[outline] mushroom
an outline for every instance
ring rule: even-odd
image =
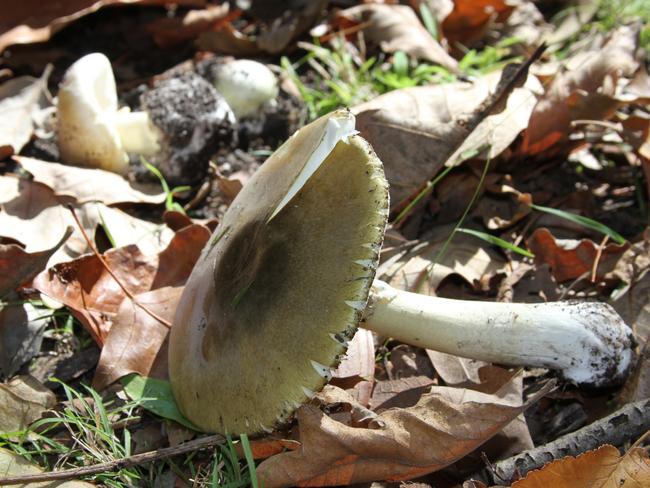
[[[356,134],[353,115],[343,110],[319,119],[298,131],[267,160],[235,199],[201,255],[185,287],[172,325],[169,347],[169,373],[174,394],[181,411],[201,429],[226,433],[261,433],[285,423],[298,406],[313,396],[326,382],[363,317],[362,326],[425,348],[511,365],[536,366],[558,369],[567,379],[595,386],[613,385],[623,379],[631,363],[633,342],[630,330],[607,304],[566,302],[541,304],[490,303],[441,299],[397,290],[374,278],[388,214],[388,188],[382,166],[369,144]]]
[[[145,112],[132,112],[127,108],[118,110],[116,86],[111,65],[107,57],[100,53],[92,53],[77,60],[67,71],[60,86],[58,97],[58,144],[62,160],[69,163],[100,168],[122,174],[128,170],[128,152],[148,156],[159,151],[159,133]]]
[[[246,59],[239,59],[219,65],[214,74],[214,82],[217,89],[224,97],[238,119],[255,114],[264,105],[274,100],[278,94],[278,85],[276,77],[268,67],[261,63]]]
[[[203,178],[207,170],[210,158],[217,150],[222,140],[230,141],[235,118],[226,101],[208,81],[193,73],[158,78],[154,87],[144,92],[141,97],[142,111],[131,112],[128,108],[118,109],[116,86],[110,62],[102,53],[93,53],[81,58],[69,68],[60,87],[58,98],[58,134],[61,156],[64,161],[75,164],[96,167],[123,174],[127,172],[129,165],[129,154],[141,155],[158,167],[170,184],[194,184]]]

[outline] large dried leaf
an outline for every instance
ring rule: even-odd
[[[53,407],[57,401],[55,395],[33,378],[28,376],[18,376],[6,384],[0,383],[0,434],[10,434],[22,431],[41,416],[46,410]]]
[[[36,0],[24,0],[3,5],[0,23],[0,53],[5,50],[8,46],[16,44],[26,44],[46,41],[54,34],[70,23],[101,8],[109,5],[132,4],[155,5],[170,5],[170,4],[202,7],[206,4],[206,0],[67,0],[63,2],[43,2]]]
[[[0,477],[21,476],[36,474],[40,474],[44,472],[42,468],[30,462],[13,452],[6,449],[0,449]],[[71,481],[49,481],[43,482],[18,484],[12,485],[16,488],[92,488],[97,486],[91,483],[82,481],[73,480]]]
[[[363,34],[365,38],[370,42],[379,44],[383,51],[390,53],[400,50],[418,59],[425,60],[441,65],[453,72],[458,71],[458,64],[431,35],[424,27],[411,7],[404,5],[393,5],[376,3],[355,6],[342,11],[338,15],[359,24],[364,24]]]
[[[9,176],[0,176],[0,187],[6,186],[8,194],[0,194],[0,237],[10,238],[23,244],[27,252],[37,252],[52,248],[56,245],[69,227],[74,229],[73,235],[49,258],[48,265],[65,261],[90,251],[69,210],[63,204],[74,204],[74,200],[69,197],[57,197],[52,189],[40,183]],[[89,202],[76,206],[76,212],[84,228],[89,235],[93,236],[97,226],[101,224],[112,237],[117,247],[136,243],[144,253],[154,253],[165,247],[172,235],[171,231],[162,226],[135,218],[121,211],[98,202]]]
[[[595,276],[600,277],[612,270],[622,253],[627,249],[628,245],[608,244],[599,250],[599,245],[588,239],[576,240],[556,239],[547,228],[538,228],[526,242],[527,246],[535,255],[536,262],[549,264],[555,278],[559,282],[575,279],[588,273],[592,273],[596,264]]]
[[[368,428],[351,427],[330,418],[314,405],[303,406],[298,412],[301,448],[293,452],[280,454],[264,461],[258,468],[258,477],[266,488],[275,488],[293,486],[322,486],[343,485],[381,480],[395,481],[409,479],[443,468],[469,453],[499,431],[522,411],[523,407],[512,407],[497,396],[461,389],[434,387],[431,393],[423,396],[416,406],[404,409],[392,409],[383,412],[368,422]]]
[[[359,328],[350,342],[345,356],[336,369],[332,371],[332,377],[331,384],[344,388],[362,405],[369,405],[374,382],[375,362],[375,350],[373,333],[367,329]]]
[[[469,154],[476,156],[482,154],[494,158],[510,145],[520,132],[528,126],[528,120],[536,102],[536,93],[540,91],[540,83],[535,77],[529,76],[524,86],[513,90],[507,99],[506,109],[487,117],[473,130],[467,127],[467,120],[481,107],[482,102],[496,89],[502,74],[497,72],[480,78],[473,83],[459,82],[441,85],[408,88],[394,91],[352,108],[357,118],[357,128],[363,137],[369,141],[383,162],[391,193],[391,207],[398,207],[446,164],[456,164]]]
[[[545,465],[542,469],[530,472],[525,478],[514,483],[511,488],[647,488],[650,484],[650,460],[646,451],[640,448],[633,448],[622,456],[616,448],[610,445],[604,445],[597,449],[588,452],[577,457],[568,456]]]
[[[636,56],[638,45],[638,26],[628,24],[611,33],[606,42],[594,45],[589,51],[579,53],[566,61],[564,70],[555,76],[549,89],[536,105],[525,133],[521,149],[524,154],[530,155],[543,153],[548,156],[548,150],[553,147],[557,149],[567,142],[572,131],[572,122],[578,120],[605,120],[612,116],[617,108],[623,104],[632,102],[638,97],[627,91],[626,87],[640,67],[640,63]]]
[[[31,138],[34,128],[35,120],[43,108],[49,104],[45,95],[48,71],[41,79],[27,76],[11,79],[0,86],[0,160],[12,154],[18,153]]]
[[[106,270],[97,257],[93,255],[87,255],[70,262],[59,264],[39,274],[34,280],[32,285],[41,292],[65,304],[93,336],[94,340],[101,346],[104,342],[122,303],[126,298],[124,293],[115,280]],[[157,255],[144,255],[136,246],[132,245],[107,251],[103,256],[109,267],[125,287],[134,295],[169,286],[180,286],[184,284],[210,234],[207,228],[198,224],[182,229],[176,233],[166,249]]]
[[[14,157],[24,169],[33,175],[33,180],[43,184],[52,189],[56,197],[70,197],[75,199],[78,204],[96,201],[108,205],[112,205],[120,203],[147,203],[158,204],[165,201],[165,195],[161,190],[159,185],[134,184],[128,181],[118,174],[98,169],[83,168],[51,162],[47,162],[25,157]]]
[[[168,334],[169,328],[127,298],[120,305],[103,347],[93,381],[93,387],[100,390],[128,374],[135,373],[139,375],[167,379],[167,346],[163,347]],[[137,302],[168,322],[171,323],[183,287],[164,287],[136,295]]]

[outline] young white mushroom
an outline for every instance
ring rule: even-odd
[[[263,64],[252,60],[242,59],[225,63],[219,66],[214,73],[216,87],[229,104],[237,118],[249,116],[260,110],[263,105],[274,100],[278,94],[278,87],[277,78],[269,68]]]
[[[226,433],[262,433],[284,422],[329,379],[329,371],[341,358],[361,319],[370,330],[419,346],[503,364],[554,368],[571,380],[593,386],[608,386],[620,383],[631,365],[633,341],[630,329],[608,305],[600,303],[507,304],[441,299],[400,291],[374,279],[388,214],[388,187],[381,163],[367,142],[355,134],[353,115],[341,110],[317,120],[297,132],[268,159],[237,196],[202,253],[186,285],[175,316],[169,343],[169,374],[175,397],[182,412],[201,429]]]
[[[102,53],[92,53],[81,58],[68,69],[60,86],[58,97],[58,142],[61,158],[65,162],[85,166],[95,167],[123,174],[128,170],[128,152],[148,156],[159,151],[160,133],[151,122],[147,114],[143,112],[132,112],[127,108],[118,110],[116,85],[110,61]]]

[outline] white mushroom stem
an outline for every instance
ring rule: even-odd
[[[607,304],[591,302],[556,302],[537,304],[519,304],[445,299],[397,290],[384,282],[374,280],[365,314],[366,327],[380,334],[414,345],[447,353],[501,364],[559,369],[565,378],[579,383],[601,387],[615,384],[623,379],[631,363],[633,342],[631,331],[614,310]]]
[[[160,151],[160,145],[158,142],[160,138],[160,134],[151,121],[149,115],[145,112],[132,112],[127,109],[122,109],[112,114],[113,125],[119,135],[123,150],[127,152],[145,156],[153,155]]]

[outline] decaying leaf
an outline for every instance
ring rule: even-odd
[[[64,2],[40,2],[36,0],[27,0],[4,5],[2,19],[0,23],[0,53],[9,46],[17,44],[26,44],[46,41],[54,34],[70,23],[82,17],[109,5],[129,4],[140,3],[150,5],[164,5],[172,3],[168,0],[68,0]],[[206,0],[175,0],[173,4],[199,7],[205,5]]]
[[[0,86],[0,160],[12,154],[18,153],[29,141],[33,133],[35,121],[39,114],[49,103],[44,95],[50,70],[46,71],[40,79],[27,76],[11,79]]]
[[[104,343],[93,381],[93,387],[99,390],[103,389],[127,374],[136,373],[142,376],[167,379],[167,348],[165,342],[169,331],[168,327],[136,305],[129,298],[125,298],[120,305]],[[164,287],[136,295],[137,302],[167,321],[171,323],[183,287]]]
[[[44,472],[42,468],[30,462],[13,452],[6,449],[0,448],[0,477],[21,476],[36,474],[40,474]],[[53,481],[33,483],[15,484],[14,487],[19,488],[92,488],[97,485],[87,482],[74,480],[72,481]]]
[[[21,284],[30,280],[46,267],[47,263],[50,258],[63,244],[72,233],[72,228],[68,228],[62,238],[53,248],[38,252],[32,253],[25,252],[20,246],[14,244],[4,245],[0,245],[0,299],[8,293],[16,289]]]
[[[537,104],[530,118],[530,123],[524,134],[521,150],[524,155],[532,155],[542,153],[547,157],[549,149],[559,150],[562,144],[567,142],[572,131],[572,122],[578,120],[607,120],[620,105],[634,101],[637,97],[630,93],[626,89],[634,75],[640,67],[640,63],[636,56],[638,45],[638,25],[627,25],[613,31],[606,40],[596,44],[589,50],[579,52],[565,63],[566,68],[555,76],[550,87]]]
[[[229,3],[224,3],[219,5],[214,5],[208,4],[205,9],[197,10],[191,10],[181,17],[167,17],[159,19],[151,23],[146,26],[147,31],[151,33],[156,44],[163,48],[167,48],[187,40],[195,38],[201,33],[220,24],[221,20],[225,22],[230,11],[230,7]]]
[[[165,195],[160,189],[160,185],[133,184],[117,174],[99,169],[90,169],[37,160],[32,158],[18,156],[13,158],[27,171],[33,175],[33,180],[52,189],[56,197],[73,197],[77,203],[100,202],[108,206],[120,203],[145,203],[157,204],[165,202]]]
[[[73,314],[87,329],[100,347],[104,343],[121,304],[125,299],[125,294],[113,278],[94,255],[88,255],[69,262],[59,264],[39,274],[33,281],[33,285],[36,289],[68,306]],[[174,236],[165,250],[156,255],[145,255],[134,245],[109,250],[103,256],[110,268],[124,286],[134,295],[169,286],[179,286],[183,285],[210,234],[206,227],[196,224],[180,230]]]
[[[375,351],[373,333],[367,329],[359,328],[350,342],[345,356],[337,368],[332,371],[332,378],[331,383],[345,389],[360,403],[367,406],[370,402],[370,397],[373,389],[375,366]]]
[[[383,412],[370,421],[367,428],[351,427],[330,418],[313,405],[303,406],[298,412],[301,448],[293,452],[280,454],[266,460],[258,467],[258,477],[266,488],[275,488],[299,485],[320,486],[343,485],[381,480],[395,481],[413,478],[442,468],[467,454],[498,432],[522,411],[522,407],[511,407],[497,396],[461,389],[434,387],[431,393],[424,395],[415,406],[403,409],[391,409]]]
[[[458,64],[431,35],[424,27],[411,7],[404,5],[392,5],[380,3],[370,3],[349,8],[338,13],[338,15],[363,26],[364,37],[370,42],[379,44],[383,51],[390,53],[400,50],[418,59],[425,60],[441,65],[453,72],[458,72]]]
[[[7,434],[17,433],[25,429],[48,409],[53,407],[57,401],[55,395],[36,380],[29,376],[18,376],[5,384],[0,382],[0,434]]]
[[[391,207],[396,208],[442,168],[447,161],[454,165],[470,156],[487,155],[494,158],[511,144],[518,134],[528,126],[528,120],[536,101],[536,94],[540,89],[539,81],[531,75],[523,87],[515,88],[508,98],[505,110],[485,118],[468,136],[466,120],[496,88],[502,73],[497,72],[480,78],[473,83],[458,82],[449,84],[408,88],[393,91],[351,109],[357,117],[357,128],[363,137],[369,141],[384,164],[386,176],[390,184]]]
[[[577,457],[568,456],[550,463],[539,470],[530,472],[525,478],[514,483],[511,488],[544,488],[548,487],[559,488],[644,488],[650,485],[650,459],[647,452],[640,448],[633,448],[622,456],[616,448],[610,445],[604,445],[597,449],[588,452]]]
[[[73,235],[49,258],[48,265],[66,261],[89,251],[87,244],[65,204],[74,205],[74,200],[69,197],[57,197],[52,189],[40,183],[10,176],[0,176],[0,187],[7,186],[8,196],[0,193],[0,236],[9,238],[24,244],[26,252],[37,252],[53,248],[61,239],[69,226],[75,230]],[[122,211],[97,202],[89,202],[76,206],[76,212],[85,230],[90,236],[94,235],[96,227],[101,224],[111,236],[116,246],[136,244],[146,253],[154,253],[165,247],[171,237],[171,231],[162,226],[132,217]]]
[[[592,273],[596,264],[595,276],[600,277],[612,270],[621,254],[627,249],[628,245],[608,244],[599,249],[599,245],[588,239],[576,240],[568,240],[556,239],[547,228],[540,228],[535,230],[526,243],[528,247],[535,255],[537,262],[549,264],[555,278],[559,282],[575,279],[587,273]]]
[[[442,32],[444,36],[451,44],[458,43],[465,45],[470,45],[483,37],[489,28],[496,22],[502,22],[507,19],[514,8],[511,1],[499,0],[454,0],[454,10],[443,20],[442,27]]]
[[[9,303],[0,304],[0,379],[12,377],[22,366],[38,354],[41,348],[43,333],[49,322],[50,310],[41,308],[37,308],[28,302],[23,303],[18,296],[10,296]]]

